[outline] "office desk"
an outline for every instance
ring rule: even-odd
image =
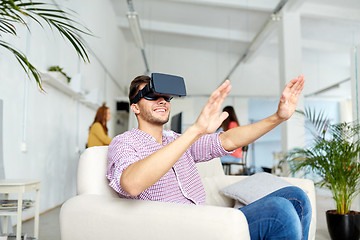
[[[15,215],[17,216],[17,225],[16,240],[21,240],[22,223],[23,201],[23,193],[30,191],[36,191],[35,209],[34,230],[34,237],[38,239],[39,231],[39,211],[40,189],[40,181],[36,179],[0,179],[0,193],[5,194],[5,199],[8,199],[9,194],[17,194],[17,211],[0,211],[0,216],[4,216],[4,224],[3,228],[5,233],[7,233],[8,225],[8,216]]]

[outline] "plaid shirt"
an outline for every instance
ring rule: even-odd
[[[137,196],[132,197],[124,191],[120,185],[120,178],[122,173],[129,165],[150,155],[175,140],[180,135],[172,131],[163,130],[163,145],[156,142],[155,138],[140,130],[135,128],[130,131],[128,131],[115,137],[109,146],[108,155],[108,167],[106,177],[110,180],[109,185],[123,198],[147,200],[167,202],[195,204],[205,204],[206,197],[203,185],[197,169],[194,163],[210,160],[217,157],[220,157],[229,153],[222,148],[218,133],[206,135],[197,140],[181,157],[174,165],[160,180]]]

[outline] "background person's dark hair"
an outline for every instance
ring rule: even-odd
[[[223,112],[225,111],[229,113],[229,117],[223,121],[222,126],[223,130],[226,131],[227,131],[229,127],[229,123],[232,121],[236,122],[238,125],[239,127],[240,125],[238,121],[237,116],[236,116],[234,108],[231,106],[226,106],[225,108],[224,106]]]
[[[144,83],[150,83],[151,78],[150,77],[145,75],[140,75],[142,76],[137,76],[131,83],[129,89],[129,103],[135,97],[138,92],[139,88],[140,85]]]
[[[102,126],[106,134],[108,134],[107,121],[106,116],[107,118],[107,110],[110,108],[106,106],[105,103],[100,107],[98,109],[96,115],[92,124],[89,129],[89,131],[91,127],[94,123],[99,122]]]

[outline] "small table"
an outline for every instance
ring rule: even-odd
[[[16,240],[21,240],[22,222],[23,200],[23,193],[30,191],[36,191],[35,209],[34,230],[34,237],[38,239],[39,231],[39,211],[40,189],[40,180],[34,179],[0,179],[0,193],[5,193],[5,199],[7,200],[10,193],[18,193],[17,204],[17,212],[9,211],[0,211],[0,216],[4,216],[4,223],[3,225],[4,233],[7,233],[8,227],[8,216],[15,215],[17,216],[17,225]]]

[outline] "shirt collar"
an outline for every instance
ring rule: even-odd
[[[157,142],[156,141],[156,139],[152,136],[149,134],[137,128],[133,128],[132,131],[133,132],[140,136],[141,136],[151,141]],[[163,145],[167,145],[171,139],[174,135],[172,131],[164,130],[163,131]]]

